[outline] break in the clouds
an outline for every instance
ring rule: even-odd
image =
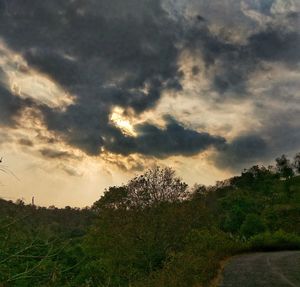
[[[41,1],[0,0],[0,33],[2,49],[0,80],[0,122],[2,127],[9,128],[23,127],[24,111],[29,109],[38,115],[45,130],[52,134],[55,141],[93,156],[109,153],[125,156],[136,154],[160,159],[172,156],[192,156],[208,150],[213,151],[214,164],[219,167],[234,168],[257,161],[266,161],[276,154],[284,152],[292,152],[300,147],[299,63],[300,59],[299,2],[295,0],[231,0],[227,1],[161,0],[63,0]],[[64,159],[70,154],[54,147],[38,148],[41,156],[52,159]],[[172,111],[165,107],[173,100],[180,102],[184,99],[187,111],[183,114],[179,105]],[[116,107],[122,110],[125,120],[111,121]],[[35,148],[34,140],[19,140],[20,145]],[[33,79],[37,79],[34,87],[29,84]],[[248,118],[242,111],[247,106]],[[62,103],[57,98],[69,99]]]

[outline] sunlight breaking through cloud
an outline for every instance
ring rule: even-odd
[[[6,78],[4,83],[14,95],[23,98],[29,98],[53,108],[65,109],[68,105],[72,104],[74,97],[64,90],[63,87],[58,84],[45,74],[41,73],[29,65],[22,55],[8,48],[4,41],[0,40],[0,66]]]
[[[114,125],[115,125],[122,130],[122,132],[126,135],[132,136],[136,136],[137,134],[135,130],[134,131],[134,126],[132,125],[131,120],[124,115],[124,109],[123,109],[120,107],[116,107],[114,108],[113,109],[110,118],[110,119]]]

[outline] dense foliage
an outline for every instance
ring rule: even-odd
[[[297,154],[292,164],[284,155],[276,160],[276,166],[267,168],[256,166],[246,170],[240,175],[210,187],[200,185],[191,189],[169,168],[154,168],[133,179],[126,185],[109,188],[99,200],[90,208],[81,210],[68,207],[60,210],[54,207],[44,208],[26,205],[21,201],[14,203],[0,200],[0,286],[173,286],[209,286],[218,272],[222,260],[237,253],[257,251],[300,249],[300,155]]]

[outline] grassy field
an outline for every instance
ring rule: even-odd
[[[222,281],[219,287],[266,287],[270,286],[275,287],[300,287],[300,251],[285,251],[283,252],[257,253],[233,257],[225,266]]]

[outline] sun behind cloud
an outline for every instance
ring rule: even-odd
[[[110,118],[111,122],[120,129],[126,135],[132,136],[136,136],[137,134],[132,123],[131,124],[131,120],[124,115],[124,109],[123,109],[120,107],[117,107],[113,108]]]

